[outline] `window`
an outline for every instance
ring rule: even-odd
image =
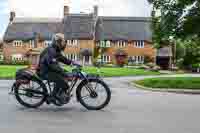
[[[23,59],[23,55],[19,54],[14,54],[16,55],[12,55],[12,60],[15,61],[22,61]]]
[[[105,48],[107,47],[107,48],[111,47],[111,41],[107,40],[108,41],[103,41],[97,42],[97,46]]]
[[[29,44],[29,48],[34,48],[35,45],[34,40],[30,40]]]
[[[16,47],[22,47],[23,46],[23,42],[18,40],[19,41],[13,41],[13,46]]]
[[[105,41],[100,41],[100,47],[106,47]]]
[[[107,63],[111,62],[111,57],[110,56],[102,55],[101,57],[101,61]]]
[[[76,61],[78,61],[78,54],[66,54],[66,57],[71,60]]]
[[[0,55],[0,61],[3,61],[4,60],[4,56],[2,55]]]
[[[111,41],[106,41],[106,47],[111,47]]]
[[[140,48],[144,48],[144,41],[136,41],[135,43],[135,47]]]
[[[44,41],[44,46],[47,47],[51,45],[52,43],[53,42],[49,40],[45,40],[47,41]]]
[[[129,64],[130,63],[143,64],[144,62],[144,56],[129,56],[128,59]]]
[[[126,47],[127,46],[127,42],[125,41],[118,41],[117,44],[118,47],[121,48]]]
[[[144,56],[135,56],[135,62],[139,64],[143,64],[144,62]]]
[[[72,46],[77,47],[78,45],[78,40],[67,40],[67,44],[68,46]]]

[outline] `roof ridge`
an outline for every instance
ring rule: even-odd
[[[63,18],[57,18],[43,17],[16,17],[13,21],[13,23],[41,23],[39,22],[46,23],[57,22],[61,22]]]
[[[147,21],[151,20],[151,17],[138,17],[124,16],[100,16],[98,17],[104,20],[114,20],[112,21],[117,20],[115,21],[119,20],[123,20],[128,21],[126,20],[131,21]]]

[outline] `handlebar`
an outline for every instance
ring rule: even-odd
[[[83,67],[81,65],[77,64],[74,64],[72,65],[76,67],[72,69],[72,72],[81,72]]]

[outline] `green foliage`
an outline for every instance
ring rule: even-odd
[[[176,41],[176,59],[178,60],[184,58],[184,57],[186,53],[186,47],[184,41],[183,41],[179,39],[177,40]]]
[[[0,65],[29,65],[31,63],[27,60],[19,61],[15,61],[9,60],[11,61],[0,61]]]
[[[144,58],[144,62],[145,64],[151,62],[153,62],[153,59],[149,56],[145,56]]]
[[[196,68],[194,69],[200,68],[200,63],[195,63],[197,64],[192,64],[192,68]]]
[[[186,66],[191,66],[193,64],[199,63],[200,61],[200,43],[199,39],[195,39],[193,40],[185,41],[186,52],[184,58],[183,65]]]
[[[172,37],[176,40],[178,38],[184,39],[189,37],[192,36],[196,36],[200,37],[200,28],[199,24],[200,18],[200,1],[198,0],[149,0],[147,1],[153,5],[152,18],[153,39],[153,40],[156,45],[156,47],[160,47],[160,45],[164,45],[160,42],[170,41],[171,36]]]

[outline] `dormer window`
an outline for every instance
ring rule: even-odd
[[[23,46],[23,42],[19,40],[15,40],[14,42],[13,40],[13,46],[16,47],[22,47]]]
[[[51,45],[52,43],[53,42],[49,40],[45,40],[44,42],[44,46],[47,47]]]
[[[107,40],[108,41],[103,41],[97,42],[96,46],[104,48],[107,48],[111,47],[111,41]]]
[[[118,47],[121,48],[126,47],[127,46],[127,42],[125,41],[118,41],[117,44]]]
[[[144,48],[144,41],[143,41],[139,40],[141,41],[136,41],[135,43],[135,47],[138,48]]]
[[[78,40],[67,40],[67,44],[68,46],[72,46],[77,47],[78,45]]]

